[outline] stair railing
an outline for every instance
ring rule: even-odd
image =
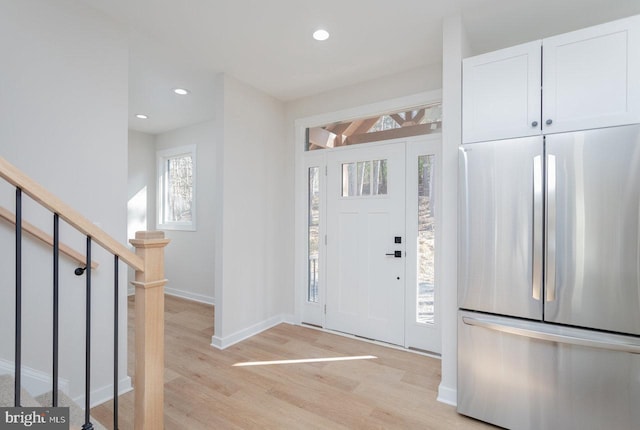
[[[22,220],[22,230],[34,238],[52,247],[54,246],[54,237],[34,225]],[[67,256],[77,264],[84,265],[86,263],[86,259],[85,255],[78,252],[74,249],[60,242],[58,245],[59,247],[59,252]],[[16,221],[15,216],[12,212],[5,208],[0,206],[0,219],[4,220],[8,223],[14,225]],[[92,260],[92,269],[97,269],[99,265],[98,261]],[[77,275],[81,275],[85,271],[84,267],[78,270]]]
[[[24,230],[53,246],[53,332],[52,407],[58,407],[58,355],[59,255],[62,248],[59,236],[59,224],[60,218],[86,237],[86,251],[84,265],[84,273],[86,277],[85,338],[85,415],[82,430],[93,430],[90,414],[91,324],[91,274],[96,265],[91,256],[92,246],[94,242],[114,256],[114,417],[114,429],[118,429],[118,376],[119,262],[122,261],[135,270],[135,344],[136,357],[134,387],[135,391],[134,410],[135,430],[163,429],[164,373],[164,287],[167,281],[164,277],[164,248],[169,242],[162,232],[138,232],[130,242],[137,249],[134,253],[8,162],[0,156],[0,177],[16,188],[15,215],[4,210],[1,217],[15,224],[15,291],[15,384],[14,406],[21,407],[22,313],[22,234]],[[38,229],[22,220],[22,194],[27,195],[40,205],[53,213],[53,237],[34,234]]]

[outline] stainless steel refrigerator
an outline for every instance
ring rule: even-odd
[[[459,153],[460,168],[458,318],[458,412],[510,429],[640,429],[640,124],[602,129],[463,145]]]

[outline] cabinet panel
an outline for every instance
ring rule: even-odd
[[[541,41],[535,41],[463,60],[463,143],[468,143],[506,138],[537,135],[541,133],[540,121]]]
[[[606,127],[640,122],[640,45],[639,41],[640,25],[640,16],[632,17],[549,38],[543,39],[543,129],[545,133],[550,133]]]

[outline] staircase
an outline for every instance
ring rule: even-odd
[[[69,407],[70,429],[81,429],[84,422],[84,410],[63,392],[58,393],[58,407]],[[15,382],[13,376],[9,375],[0,375],[0,407],[12,407],[14,399],[14,386]],[[52,393],[50,392],[34,397],[23,388],[21,391],[21,405],[24,407],[48,407],[52,405]],[[107,428],[98,421],[91,417],[91,421],[94,430],[107,430]]]
[[[71,428],[102,429],[107,427],[94,421],[90,415],[91,397],[91,291],[91,276],[97,265],[91,258],[92,248],[97,244],[113,256],[114,329],[113,356],[113,392],[114,406],[113,429],[118,429],[118,325],[120,317],[118,307],[120,292],[118,283],[119,263],[123,262],[135,270],[135,329],[136,335],[135,354],[136,358],[134,387],[135,393],[134,418],[136,430],[157,430],[163,428],[164,342],[164,285],[168,282],[164,278],[164,247],[169,243],[162,232],[136,232],[136,238],[129,241],[137,251],[132,252],[0,156],[0,178],[16,188],[15,215],[3,207],[0,216],[15,227],[15,355],[13,375],[0,375],[0,406],[27,407],[47,407],[66,406],[70,407]],[[22,288],[33,288],[33,285],[22,285],[23,232],[52,247],[53,267],[53,365],[51,372],[52,387],[49,392],[34,398],[22,387],[22,345],[30,340],[22,337]],[[83,267],[76,270],[76,275],[84,275],[86,282],[86,307],[78,311],[78,324],[85,328],[84,353],[84,408],[77,405],[65,394],[59,390],[58,349],[59,332],[68,328],[59,326],[59,299],[66,292],[59,286],[59,256],[62,253],[82,262]],[[51,212],[53,219],[53,236],[48,236],[22,219],[22,195],[27,195],[34,201]],[[86,237],[86,251],[83,257],[59,242],[59,221],[64,222]],[[0,280],[0,285],[8,286],[12,283],[6,276]],[[49,262],[41,270],[52,270]],[[9,251],[4,246],[2,252]],[[0,342],[10,342],[1,338]]]

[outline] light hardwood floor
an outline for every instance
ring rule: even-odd
[[[454,408],[435,401],[440,378],[440,360],[339,336],[308,328],[282,324],[222,351],[210,347],[214,312],[211,306],[166,296],[165,314],[166,328],[165,429],[384,429],[489,429],[495,427],[458,415]],[[290,364],[275,364],[238,367],[233,364],[261,361],[368,356],[377,357],[368,359]],[[133,429],[133,392],[120,396],[120,429]],[[112,428],[112,401],[93,409],[91,413],[107,427]],[[132,304],[129,300],[129,351],[133,351]],[[133,357],[129,357],[129,369],[133,369]]]

